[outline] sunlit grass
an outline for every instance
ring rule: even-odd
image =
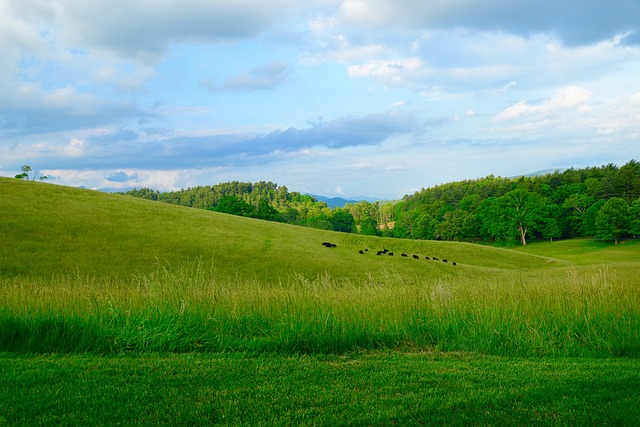
[[[377,275],[390,268],[407,277],[427,275],[447,276],[456,271],[440,263],[414,262],[397,256],[402,252],[448,259],[468,268],[490,268],[528,270],[564,265],[560,260],[470,244],[381,238],[325,231],[228,215],[145,200],[36,182],[30,182],[0,178],[0,276],[28,275],[32,277],[79,273],[104,278],[129,278],[138,273],[153,273],[159,264],[181,265],[197,258],[213,263],[218,274],[264,284],[285,281],[294,273],[312,279],[327,272],[334,278],[345,277],[357,281],[369,274]],[[384,248],[394,251],[396,256],[376,257],[375,251]],[[324,240],[338,244],[336,248],[328,249],[320,245]],[[358,253],[364,248],[372,249],[365,256]]]
[[[237,351],[291,353],[341,353],[358,349],[393,348],[436,349],[446,351],[470,351],[500,355],[549,355],[640,356],[640,285],[618,280],[615,273],[606,269],[579,270],[570,269],[560,274],[507,274],[470,278],[408,280],[393,270],[358,281],[321,275],[311,280],[293,273],[286,282],[269,285],[221,277],[201,261],[176,268],[164,267],[151,274],[140,274],[130,280],[67,276],[48,279],[13,278],[3,280],[0,289],[0,351],[68,352],[187,351]]]

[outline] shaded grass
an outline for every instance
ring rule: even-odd
[[[529,356],[533,355],[578,356],[640,356],[640,284],[617,280],[615,271],[599,269],[520,274],[479,274],[473,279],[463,275],[456,278],[408,278],[392,270],[356,282],[348,278],[334,278],[326,273],[311,280],[300,274],[292,274],[287,281],[269,285],[220,277],[213,268],[199,260],[177,268],[164,267],[151,274],[141,274],[129,280],[68,276],[46,279],[13,278],[0,281],[0,350],[31,352],[94,352],[99,353],[155,351],[260,352],[288,354],[343,353],[357,349],[402,348],[477,352],[496,355]]]
[[[640,361],[636,359],[540,359],[487,356],[459,353],[364,352],[338,356],[294,356],[230,354],[145,354],[134,356],[112,356],[66,355],[23,356],[5,353],[0,355],[0,424],[15,425],[390,425],[635,425],[640,416]]]

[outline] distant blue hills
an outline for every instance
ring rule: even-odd
[[[567,168],[558,168],[554,169],[547,169],[534,172],[528,174],[515,176],[510,178],[518,178],[522,176],[527,177],[529,178],[534,177],[542,176],[551,174],[556,173],[556,172],[561,173],[567,170]]]
[[[343,207],[347,204],[353,204],[358,202],[360,200],[348,200],[343,198],[337,197],[327,197],[318,195],[308,194],[313,197],[319,201],[325,202],[329,208]]]
[[[346,199],[339,197],[328,197],[317,195],[311,194],[307,194],[319,201],[325,202],[329,208],[339,207],[343,207],[347,204],[354,204],[360,201],[365,200],[372,203],[378,201],[382,201],[383,199],[367,197],[360,197],[352,199]]]

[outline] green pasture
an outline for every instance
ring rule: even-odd
[[[133,415],[147,414],[140,424],[209,423],[242,425],[295,424],[577,424],[633,424],[638,420],[640,332],[640,245],[635,239],[617,245],[588,239],[535,243],[511,250],[462,243],[390,239],[324,231],[227,215],[115,195],[34,182],[0,178],[0,403],[0,425],[128,424]],[[99,389],[149,397],[105,400]],[[64,395],[86,398],[92,404],[79,407],[72,398],[49,398]],[[394,256],[375,254],[386,247]],[[321,245],[326,241],[337,244],[333,249]],[[175,386],[185,392],[175,397]]]
[[[620,239],[617,245],[610,241],[605,241],[598,239],[572,239],[568,240],[558,240],[551,242],[533,242],[525,246],[514,248],[520,252],[539,255],[568,261],[575,265],[614,265],[620,268],[634,268],[640,260],[639,256],[640,250],[640,239]]]
[[[547,257],[530,256],[511,251],[474,245],[381,238],[332,232],[257,220],[122,196],[40,183],[0,178],[1,212],[0,228],[3,238],[0,244],[0,276],[50,276],[54,274],[77,274],[127,278],[139,272],[149,273],[164,265],[178,266],[199,258],[212,265],[220,275],[256,280],[262,283],[276,283],[287,280],[291,274],[301,274],[310,279],[322,274],[357,279],[389,269],[411,276],[459,274],[445,263],[409,262],[414,258],[402,259],[401,254],[428,256],[453,261],[470,270],[497,269],[533,270],[543,266],[564,265]],[[376,251],[387,248],[395,255],[376,257]],[[336,243],[336,248],[325,248],[320,244],[325,241]],[[360,255],[359,250],[367,249],[366,255]]]

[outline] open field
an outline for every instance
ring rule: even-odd
[[[544,257],[532,256],[511,251],[460,243],[404,240],[338,233],[227,215],[133,198],[47,184],[5,179],[0,179],[2,220],[0,226],[3,237],[0,255],[0,276],[24,275],[49,277],[54,274],[76,274],[128,278],[135,274],[155,272],[159,265],[179,266],[198,258],[212,264],[220,276],[254,280],[264,283],[277,283],[288,280],[292,273],[301,274],[309,279],[328,272],[331,276],[357,279],[392,268],[405,276],[451,276],[459,273],[442,263],[408,263],[399,256],[402,252],[451,260],[464,265],[467,271],[513,270],[530,271],[544,267],[561,266],[567,263]],[[375,250],[385,248],[393,252],[396,256],[376,257]],[[320,245],[324,240],[336,243],[338,247],[329,249]],[[370,248],[366,256],[359,255],[358,250]]]
[[[1,391],[0,424],[59,424],[66,414],[69,425],[127,423],[136,413],[149,415],[141,423],[169,423],[173,420],[230,424],[337,424],[354,420],[356,424],[442,424],[455,421],[461,424],[636,424],[640,399],[640,276],[640,241],[630,241],[618,246],[585,240],[536,243],[512,250],[460,243],[400,240],[337,233],[254,220],[125,197],[38,183],[0,179],[0,336]],[[100,390],[121,390],[128,399],[105,402]],[[374,251],[385,248],[396,254],[377,256]],[[75,401],[82,396],[93,404],[81,406]],[[109,407],[109,416],[90,408]],[[324,240],[337,244],[335,248],[322,247]],[[75,398],[47,399],[65,394]]]

